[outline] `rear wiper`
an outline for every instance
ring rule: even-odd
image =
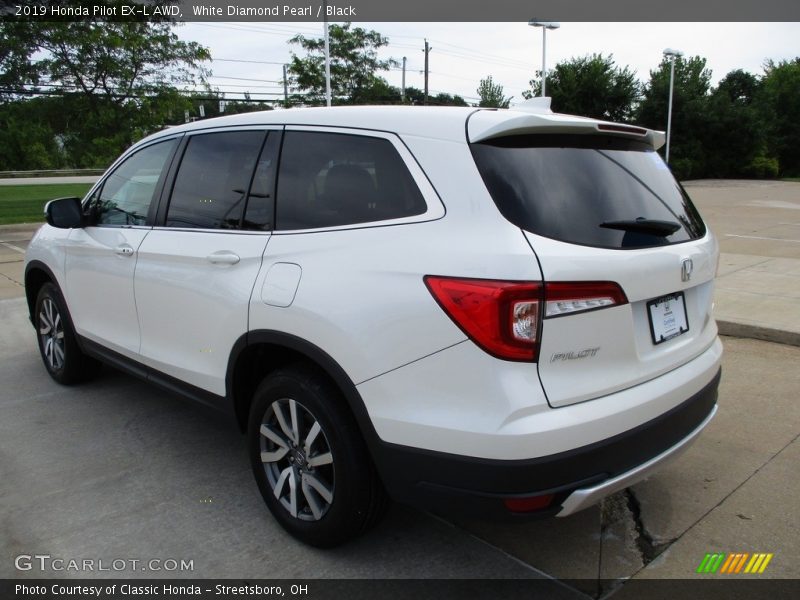
[[[600,227],[625,231],[645,233],[667,237],[681,228],[681,224],[671,221],[648,219],[640,217],[633,220],[629,220],[607,221],[600,224]]]

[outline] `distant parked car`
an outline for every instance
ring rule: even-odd
[[[715,415],[722,349],[710,310],[719,245],[656,151],[663,134],[645,129],[552,113],[540,100],[509,110],[406,107],[362,107],[269,111],[201,121],[155,133],[126,151],[83,199],[59,199],[47,205],[47,220],[27,249],[25,277],[27,299],[45,367],[56,382],[72,384],[95,372],[99,360],[231,413],[248,436],[254,475],[266,503],[282,527],[309,544],[332,547],[361,533],[380,517],[387,497],[449,515],[466,512],[487,517],[567,516],[638,480],[685,448]]]

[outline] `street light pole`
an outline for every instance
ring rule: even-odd
[[[683,51],[667,48],[663,52],[664,56],[670,59],[670,82],[669,89],[668,112],[668,117],[666,139],[665,162],[669,163],[671,132],[672,109],[673,99],[674,75],[675,59],[683,56]]]
[[[327,13],[327,0],[324,0],[323,5],[323,10],[325,11],[324,18],[324,41],[325,63],[326,95],[326,103],[327,107],[331,107],[331,87],[330,64],[329,32]]]
[[[529,21],[528,25],[535,27],[541,27],[543,32],[542,42],[543,46],[542,53],[542,70],[541,95],[543,98],[546,94],[546,31],[549,29],[553,30],[561,27],[559,22],[541,21],[534,18]]]

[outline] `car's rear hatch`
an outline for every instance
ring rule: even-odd
[[[503,113],[480,112],[471,117],[468,130],[475,162],[500,212],[523,230],[540,264],[545,283],[566,282],[566,301],[548,301],[540,335],[539,376],[551,406],[555,407],[598,398],[654,378],[691,360],[711,346],[718,332],[711,313],[718,247],[689,199],[655,150],[661,139],[658,132],[559,115],[510,111]],[[600,282],[596,288],[602,291],[607,282],[617,283],[625,295],[603,305],[568,300],[575,282]]]

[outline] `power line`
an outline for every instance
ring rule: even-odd
[[[293,37],[295,35],[305,33],[300,31],[293,31],[277,29],[266,29],[234,24],[223,25],[215,23],[210,24],[200,23],[196,23],[198,26],[216,29],[224,29],[236,31],[242,31],[258,33],[270,35],[277,35]],[[306,33],[312,33],[312,30],[307,30]]]
[[[441,44],[457,50],[451,50],[446,48],[437,52],[443,54],[454,57],[464,59],[474,60],[507,67],[528,70],[532,68],[525,62],[506,57],[499,56],[467,49],[459,46],[436,40],[428,40],[437,44]],[[407,44],[401,44],[390,42],[387,46],[402,49],[417,49],[418,46]]]
[[[18,89],[5,88],[0,90],[0,92],[5,93],[19,95],[63,96],[81,89],[77,86],[73,86],[65,85],[57,86],[53,84],[42,84],[43,86],[57,88],[52,90]],[[173,90],[178,94],[200,100],[222,100],[217,96],[202,96],[203,93],[208,94],[209,90],[195,90],[183,89],[181,90]],[[114,93],[121,88],[110,88],[111,93],[101,94],[100,96],[109,96],[116,99],[134,99],[153,98],[158,96],[154,94],[149,94],[139,95],[124,93]],[[283,96],[283,92],[253,92],[250,96],[254,95],[261,96]],[[298,93],[293,95],[299,97],[313,96],[309,93]],[[235,100],[238,98],[231,98],[226,96],[225,100]],[[218,90],[212,93],[223,93]]]
[[[234,84],[221,84],[226,88],[231,88],[254,89],[282,89],[282,86],[278,85],[256,85]],[[221,87],[217,85],[212,86],[217,90]],[[223,92],[226,90],[218,90]]]
[[[458,79],[466,81],[474,82],[476,80],[473,78],[469,78],[450,74],[437,71],[429,71],[430,74],[448,78]]]
[[[268,80],[248,78],[236,77],[231,76],[227,76],[209,75],[210,78],[224,79],[244,81],[260,82],[267,83],[283,83],[279,80]]]
[[[273,61],[248,60],[240,59],[216,58],[212,58],[211,61],[214,62],[226,62],[245,63],[260,64],[277,65],[281,65],[286,64],[285,62]]]
[[[460,59],[485,63],[497,66],[531,72],[533,67],[525,67],[515,64],[501,62],[496,60],[479,58],[476,56],[472,56],[451,52],[446,50],[442,50],[438,53],[441,54]]]
[[[465,54],[473,54],[478,56],[482,56],[510,63],[515,63],[522,67],[531,67],[525,61],[478,51],[473,49],[437,40],[432,40],[439,44],[454,48]]]

